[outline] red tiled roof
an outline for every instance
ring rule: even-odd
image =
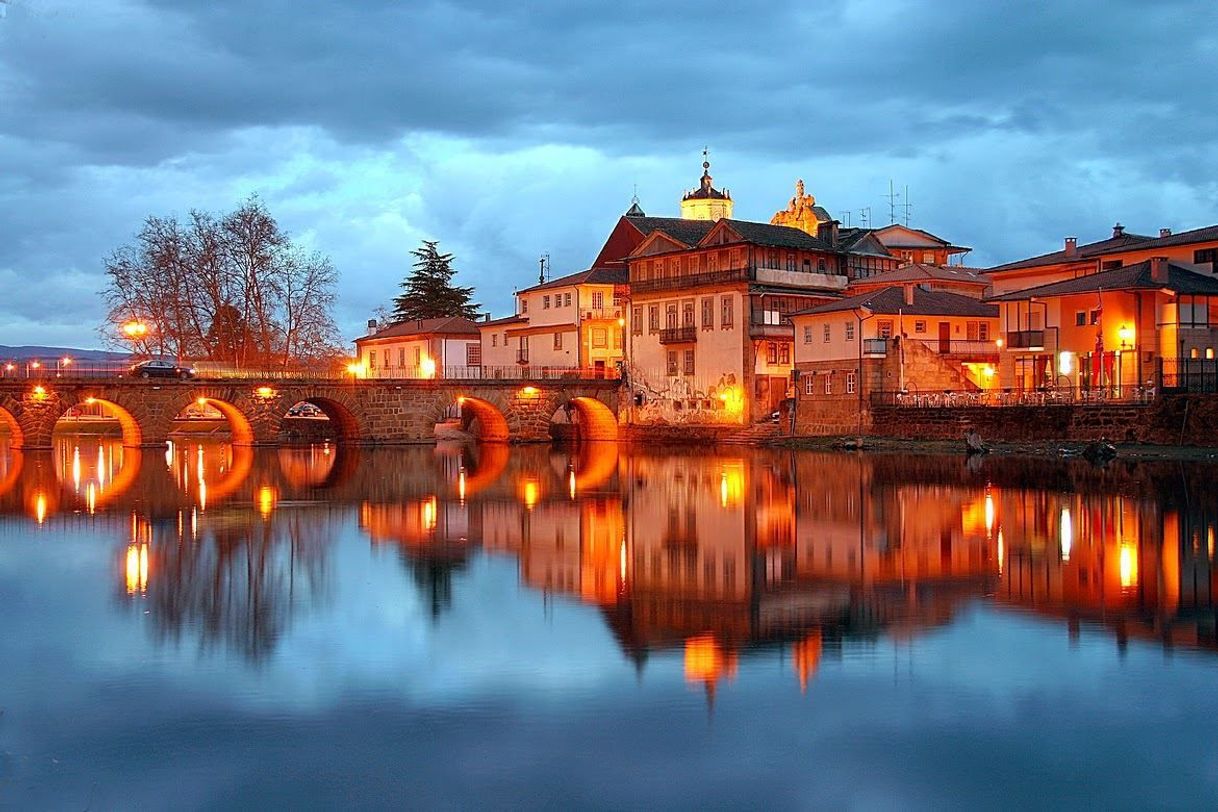
[[[996,296],[986,300],[993,302],[1005,302],[1104,291],[1140,289],[1145,290],[1165,289],[1185,294],[1218,295],[1218,279],[1169,263],[1167,281],[1157,281],[1152,278],[1150,259],[1142,262],[1116,269],[1091,274]]]
[[[463,317],[441,317],[438,318],[399,322],[391,325],[371,335],[355,339],[357,343],[375,341],[393,338],[418,337],[437,335],[465,336],[475,338],[480,337],[478,323]]]
[[[915,286],[913,290],[913,304],[906,304],[904,286],[894,286],[843,299],[798,312],[791,315],[815,315],[862,309],[883,315],[950,316],[988,318],[998,318],[998,306],[983,303],[972,297],[941,291],[929,291]]]

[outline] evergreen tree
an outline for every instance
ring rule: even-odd
[[[424,240],[421,247],[410,252],[416,257],[412,273],[400,284],[404,292],[394,299],[394,321],[403,321],[456,316],[477,320],[480,306],[470,301],[474,291],[473,287],[461,287],[453,284],[453,278],[456,272],[452,266],[453,254],[439,254],[437,248],[438,242]]]

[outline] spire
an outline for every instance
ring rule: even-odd
[[[702,166],[703,170],[698,188],[687,192],[682,196],[681,210],[683,219],[717,220],[723,217],[731,218],[732,213],[731,194],[725,189],[721,191],[713,187],[713,179],[710,173],[709,148],[704,146]]]
[[[712,189],[712,177],[709,173],[710,164],[708,154],[708,146],[704,146],[703,153],[704,160],[702,164],[704,170],[701,179],[701,189],[705,191]]]
[[[645,213],[641,208],[639,198],[637,194],[637,183],[634,188],[634,193],[631,199],[631,206],[626,212],[624,216],[629,217],[646,217]]]

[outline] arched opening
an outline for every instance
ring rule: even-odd
[[[21,448],[24,438],[20,425],[13,414],[4,408],[0,406],[0,450],[9,450]]]
[[[142,444],[143,433],[137,421],[125,408],[111,401],[93,397],[86,397],[81,401],[67,408],[57,421],[54,428],[54,434],[96,438],[98,441],[120,439],[123,446],[138,447]]]
[[[329,398],[316,397],[303,399],[291,406],[284,415],[281,425],[281,438],[286,442],[307,444],[327,441],[340,442],[357,442],[361,435],[359,423],[352,411],[345,405]]]
[[[227,440],[234,445],[252,445],[254,440],[253,429],[248,419],[235,405],[219,399],[201,396],[182,408],[175,417],[170,434],[180,440]]]
[[[550,432],[554,440],[578,442],[597,441],[614,442],[618,437],[618,428],[617,417],[609,407],[594,398],[583,396],[573,398],[555,412],[551,419]]]
[[[437,440],[452,440],[463,441],[474,440],[491,443],[503,443],[509,440],[510,434],[506,418],[494,405],[483,399],[467,396],[459,396],[454,404],[447,408],[438,417],[435,427],[435,436]]]
[[[77,505],[91,513],[126,493],[135,482],[141,467],[141,451],[115,435],[101,436],[68,430],[55,434],[52,452],[52,462],[61,490],[72,495]]]

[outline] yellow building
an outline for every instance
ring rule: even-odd
[[[724,218],[732,218],[733,204],[730,194],[726,189],[722,191],[714,188],[709,170],[710,165],[704,149],[703,171],[699,187],[686,193],[681,200],[681,219],[714,221]]]
[[[516,316],[480,323],[483,364],[492,372],[514,367],[548,371],[578,370],[598,376],[616,376],[623,357],[625,317],[626,271],[618,268],[593,268],[533,286],[516,292]]]

